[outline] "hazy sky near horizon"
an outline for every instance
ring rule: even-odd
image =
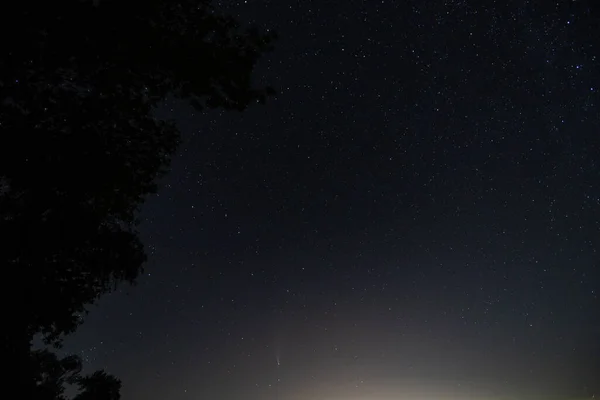
[[[177,102],[166,102],[159,112],[178,121],[184,140],[158,195],[149,199],[142,212],[141,232],[150,259],[137,287],[123,289],[102,299],[65,347],[85,357],[87,368],[105,368],[123,380],[123,399],[365,400],[574,396],[598,394],[600,378],[600,255],[600,154],[598,6],[591,1],[248,1],[222,7],[240,18],[280,32],[275,51],[264,58],[256,72],[257,84],[270,83],[281,93],[275,99],[240,114],[214,111],[199,114]]]

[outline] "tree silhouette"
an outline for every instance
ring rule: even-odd
[[[30,360],[33,370],[33,377],[36,383],[35,390],[35,395],[33,398],[42,400],[49,399],[64,399],[65,384],[74,384],[78,382],[81,365],[80,360],[74,356],[70,356],[60,359],[53,353],[45,349],[41,350],[32,351]]]
[[[77,383],[82,391],[73,400],[120,400],[120,395],[121,381],[103,371],[97,371],[92,374],[78,379]]]
[[[80,0],[65,0],[58,2],[15,1],[0,5],[0,44],[3,56],[0,60],[0,223],[0,264],[10,287],[2,291],[3,318],[11,324],[3,333],[6,358],[14,360],[24,398],[31,398],[38,382],[40,357],[49,362],[48,354],[30,355],[32,337],[41,333],[48,344],[59,346],[63,335],[73,332],[80,323],[88,305],[123,281],[133,283],[141,271],[146,255],[137,233],[136,213],[145,197],[156,190],[156,178],[164,174],[178,142],[178,133],[173,122],[157,120],[152,112],[168,95],[187,100],[197,109],[212,108],[243,110],[252,103],[261,102],[274,93],[271,88],[257,89],[252,86],[252,71],[261,55],[270,50],[274,35],[261,33],[255,28],[242,29],[233,18],[219,15],[207,0],[131,0],[127,2]],[[47,392],[63,396],[48,384]]]

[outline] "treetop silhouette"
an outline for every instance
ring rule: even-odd
[[[3,144],[0,148],[0,179],[3,185],[0,207],[4,229],[12,234],[2,257],[16,275],[10,279],[34,301],[18,314],[27,314],[28,333],[44,332],[49,341],[55,342],[61,334],[72,332],[78,324],[83,307],[121,281],[134,281],[146,259],[135,230],[135,213],[146,195],[156,190],[156,178],[164,173],[178,142],[178,133],[172,121],[159,121],[151,115],[154,107],[169,94],[186,99],[196,108],[211,107],[242,110],[253,102],[263,102],[274,90],[252,88],[251,73],[259,57],[271,48],[274,34],[261,34],[255,27],[243,30],[233,18],[218,15],[207,0],[98,2],[71,0],[58,2],[13,2],[0,13],[1,43],[4,55],[0,62],[0,86],[2,93],[0,116]]]
[[[254,88],[252,81],[252,72],[259,58],[271,49],[275,35],[252,27],[243,29],[233,18],[222,15],[206,0],[142,0],[119,1],[65,0],[58,2],[11,1],[0,6],[0,99],[0,235],[4,238],[0,251],[0,262],[11,290],[4,290],[2,299],[4,318],[12,325],[3,331],[6,355],[19,360],[23,390],[30,390],[39,365],[54,365],[55,374],[43,375],[60,386],[61,368],[75,367],[68,358],[65,365],[45,353],[30,353],[31,341],[36,334],[42,333],[48,344],[59,346],[63,335],[73,332],[81,322],[86,306],[124,281],[133,283],[142,270],[146,255],[137,233],[137,211],[147,195],[157,191],[156,179],[166,172],[179,138],[174,122],[159,120],[152,113],[168,95],[184,99],[197,109],[210,108],[241,110],[254,103],[262,103],[275,92],[270,88]],[[62,395],[49,385],[41,385],[57,396]],[[113,398],[115,382],[106,396]],[[95,388],[94,378],[84,384]]]

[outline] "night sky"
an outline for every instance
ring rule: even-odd
[[[147,268],[136,287],[124,287],[93,306],[84,326],[66,342],[65,350],[83,355],[87,369],[105,368],[123,380],[123,399],[322,400],[386,400],[477,399],[592,396],[600,394],[600,31],[596,1],[394,1],[388,0],[246,1],[222,7],[240,18],[280,32],[275,51],[263,58],[255,73],[256,85],[271,84],[281,93],[264,106],[253,106],[243,113],[215,111],[200,113],[177,101],[167,101],[157,114],[177,120],[184,140],[158,195],[150,197],[142,210],[140,231],[149,253]]]

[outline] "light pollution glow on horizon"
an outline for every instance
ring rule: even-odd
[[[445,382],[430,382],[426,383],[421,380],[376,380],[370,379],[370,385],[363,381],[359,386],[341,382],[337,385],[330,382],[317,388],[304,388],[304,390],[293,390],[294,394],[282,390],[275,385],[271,387],[277,392],[275,400],[410,400],[463,400],[467,399],[474,400],[593,400],[595,396],[575,399],[560,395],[552,396],[540,394],[528,389],[512,390],[506,388],[505,394],[501,393],[501,389],[495,390],[486,389],[483,385]],[[286,386],[281,380],[279,385]],[[522,394],[513,394],[517,391]]]

